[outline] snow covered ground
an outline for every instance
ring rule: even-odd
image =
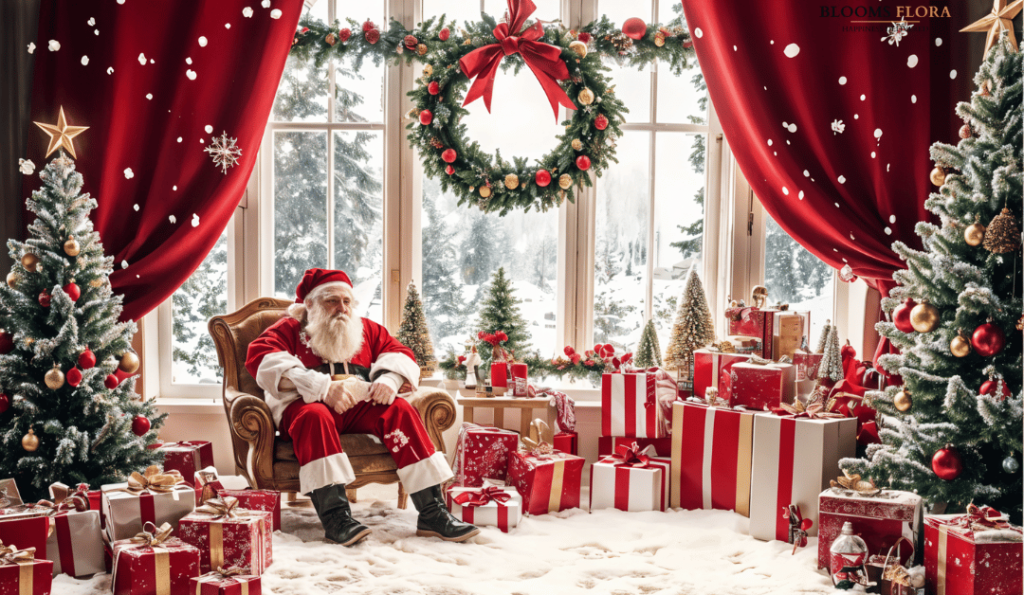
[[[368,595],[399,594],[451,595],[644,594],[685,595],[834,594],[829,576],[816,570],[816,538],[793,556],[791,545],[779,542],[762,543],[746,535],[747,519],[725,511],[684,511],[636,513],[603,510],[590,514],[578,509],[524,519],[510,535],[489,527],[467,543],[457,544],[415,536],[415,511],[397,509],[394,500],[355,503],[355,515],[374,530],[369,538],[352,549],[323,543],[323,532],[313,509],[285,509],[282,530],[274,535],[274,563],[263,577],[264,592],[279,595],[310,595],[336,593]],[[105,574],[82,582],[63,575],[55,579],[53,595],[98,595],[110,592],[110,576]]]

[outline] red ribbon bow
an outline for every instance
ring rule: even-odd
[[[504,56],[520,53],[525,63],[534,73],[550,102],[557,120],[559,104],[575,111],[575,106],[557,82],[569,77],[568,69],[561,59],[561,49],[556,46],[536,41],[543,35],[543,27],[539,21],[527,28],[522,29],[526,20],[537,8],[531,0],[508,0],[509,13],[509,23],[501,23],[494,28],[493,32],[499,43],[482,46],[460,59],[459,64],[462,72],[469,78],[477,77],[469,89],[463,105],[467,105],[482,96],[486,107],[490,111],[494,80],[499,64]]]
[[[628,446],[621,444],[616,447],[616,453],[611,456],[617,460],[616,466],[629,466],[637,468],[646,468],[650,461],[649,456],[645,453],[646,449],[641,449],[637,442],[635,442]]]
[[[461,506],[469,505],[475,507],[483,506],[492,501],[496,502],[499,506],[503,506],[511,499],[510,495],[500,487],[496,486],[488,486],[475,490],[465,491],[453,497],[453,501]]]

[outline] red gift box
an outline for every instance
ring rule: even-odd
[[[793,364],[796,368],[796,381],[801,382],[811,380],[817,380],[818,376],[818,370],[824,354],[814,353],[809,353],[802,351],[797,351],[793,356]]]
[[[670,479],[671,491],[671,506],[675,508],[732,510],[743,516],[749,516],[751,459],[754,413],[711,406],[694,402],[678,402],[673,404],[672,470]]]
[[[267,512],[242,510],[238,508],[238,501],[232,498],[223,500],[217,499],[209,501],[179,521],[178,534],[183,541],[197,548],[200,552],[200,571],[206,573],[221,567],[240,567],[259,577],[272,561],[268,555],[271,550],[270,539],[270,528],[272,524],[272,514]]]
[[[657,400],[656,383],[656,374],[643,372],[640,373],[606,373],[602,375],[601,404],[602,426],[602,435],[611,436],[657,438],[668,436],[667,425]]]
[[[537,454],[525,451],[512,452],[508,473],[508,484],[515,486],[522,498],[524,513],[536,515],[579,507],[582,475],[585,459],[565,453]]]
[[[22,550],[33,549],[37,559],[46,559],[47,541],[50,528],[50,518],[46,515],[47,509],[35,507],[25,510],[0,514],[0,542],[15,546]]]
[[[574,455],[578,455],[578,436],[576,432],[570,432],[564,431],[556,433],[553,437],[552,444],[555,450],[556,450]]]
[[[164,443],[157,448],[164,453],[164,461],[163,468],[165,472],[173,470],[177,470],[188,484],[194,484],[194,476],[196,472],[205,468],[214,466],[212,443],[207,441],[183,441],[175,443]]]
[[[783,355],[793,356],[802,343],[804,337],[810,328],[810,312],[793,312],[745,307],[743,308],[730,308],[725,311],[728,322],[728,335],[737,335],[753,337],[761,341],[762,348],[759,356],[770,359],[777,359]]]
[[[764,323],[766,310],[752,307],[737,307],[726,309],[725,313],[727,320],[727,335],[735,335],[759,338],[763,336]]]
[[[0,595],[48,595],[51,591],[53,573],[52,569],[53,565],[52,561],[33,558],[33,552],[10,546],[6,546],[0,541]]]
[[[663,457],[670,457],[672,452],[672,437],[658,438],[636,438],[601,436],[598,442],[598,456],[601,457],[611,456],[620,445],[629,446],[635,441],[642,449],[653,445],[655,455]]]
[[[863,496],[854,491],[837,488],[831,488],[822,492],[819,497],[818,542],[818,568],[829,568],[830,545],[840,535],[844,522],[851,522],[857,535],[863,538],[868,547],[868,554],[887,554],[890,547],[902,537],[906,537],[913,546],[900,549],[905,565],[912,566],[907,558],[915,552],[920,559],[920,549],[917,539],[922,521],[922,498],[914,493],[892,490],[885,490],[875,496]]]
[[[453,471],[456,484],[467,487],[482,487],[485,477],[504,481],[507,477],[510,457],[519,447],[519,434],[512,431],[469,423],[464,423],[460,431],[453,463]]]
[[[199,575],[200,550],[175,538],[170,538],[170,526],[165,523],[158,530],[151,523],[146,526],[152,530],[131,539],[115,541],[111,544],[114,560],[112,586],[113,595],[190,595],[190,579]]]
[[[692,395],[704,400],[708,388],[721,389],[720,383],[723,377],[728,378],[731,367],[737,363],[749,361],[750,354],[726,353],[704,349],[698,349],[693,352],[694,368],[693,388]],[[719,396],[725,397],[720,392]]]
[[[262,595],[261,577],[257,576],[237,573],[238,569],[225,569],[225,573],[214,571],[190,579],[190,594],[199,595]]]
[[[518,397],[524,397],[528,396],[528,366],[524,363],[513,363],[511,366],[512,380],[509,382],[512,395]]]
[[[590,480],[590,510],[613,508],[629,512],[650,511],[665,511],[669,498],[669,475],[672,464],[669,458],[651,456],[652,447],[641,448],[634,442],[628,446],[620,446],[616,455],[603,458],[592,465]]]
[[[510,374],[508,362],[504,361],[494,362],[491,365],[491,384],[492,388],[499,388],[506,389],[508,385],[508,381]]]
[[[792,403],[795,397],[795,367],[788,363],[777,363],[762,365],[739,361],[730,368],[731,388],[728,397],[720,392],[720,396],[727,399],[732,407],[742,406],[752,410],[771,410],[779,407],[781,403]]]
[[[979,509],[971,505],[969,515],[925,515],[924,520],[924,561],[927,592],[931,595],[947,595],[1018,594],[1022,592],[1022,553],[1024,546],[1020,527],[1011,526],[1004,520],[984,519],[989,508]]]
[[[272,531],[281,530],[281,492],[273,490],[256,490],[252,489],[238,490],[230,490],[222,489],[217,492],[218,497],[225,498],[230,497],[238,499],[238,507],[246,510],[259,511],[271,513],[273,521],[272,526]]]

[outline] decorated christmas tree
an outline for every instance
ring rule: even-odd
[[[648,320],[643,331],[638,345],[635,351],[634,361],[634,365],[639,368],[648,368],[654,366],[661,366],[662,362],[660,348],[653,320]]]
[[[819,354],[823,354],[827,345],[833,327],[830,320],[826,320],[826,322],[822,329],[817,346],[814,353]]]
[[[836,326],[830,325],[828,328],[828,332],[824,340],[825,345],[822,351],[822,359],[818,369],[818,374],[819,382],[826,382],[830,384],[843,380],[844,376],[844,372],[842,360],[842,354]]]
[[[895,488],[918,491],[929,503],[946,503],[949,511],[962,513],[967,503],[986,504],[1011,515],[1012,522],[1021,523],[1022,379],[1021,294],[1022,267],[1019,218],[1022,210],[1022,146],[1024,142],[1021,54],[1009,48],[1005,35],[988,53],[974,80],[978,87],[968,102],[960,102],[955,111],[965,121],[957,146],[935,142],[930,157],[937,163],[931,179],[939,188],[924,204],[942,223],[920,222],[916,228],[925,248],[919,252],[898,241],[892,247],[906,262],[907,269],[893,274],[898,285],[882,303],[887,312],[914,304],[909,317],[910,327],[894,311],[894,322],[879,323],[876,328],[902,352],[881,357],[879,363],[885,371],[902,376],[903,386],[889,386],[884,392],[870,393],[878,410],[881,444],[869,446],[864,459],[844,459],[841,467]]]
[[[530,337],[528,326],[519,309],[520,300],[516,298],[510,280],[507,278],[503,267],[499,267],[493,276],[488,295],[484,302],[484,306],[479,315],[478,331],[489,334],[494,334],[500,331],[504,332],[508,338],[501,346],[507,351],[511,351],[520,356],[524,355],[529,345]],[[492,346],[483,340],[476,346],[484,364],[489,364],[492,354]]]
[[[26,203],[37,218],[28,226],[30,237],[26,242],[8,241],[9,253],[15,264],[0,291],[0,403],[0,477],[14,477],[26,500],[45,496],[47,486],[58,481],[71,485],[84,482],[95,486],[119,481],[161,459],[163,454],[146,448],[156,441],[156,431],[167,414],[156,417],[153,403],[137,398],[134,376],[120,381],[115,372],[135,373],[140,363],[130,344],[137,327],[134,322],[119,322],[122,297],[112,292],[109,277],[113,269],[113,258],[104,255],[98,232],[94,232],[89,214],[98,204],[87,194],[80,194],[84,178],[75,171],[74,162],[62,153],[39,173],[44,184]]]
[[[428,377],[432,375],[437,363],[425,317],[421,300],[414,282],[410,281],[407,288],[407,296],[404,306],[400,327],[396,338],[404,345],[411,349],[421,370],[421,377]]]
[[[702,284],[696,270],[691,268],[686,281],[683,298],[680,302],[664,361],[666,368],[688,374],[693,351],[711,344],[715,340],[714,327]]]

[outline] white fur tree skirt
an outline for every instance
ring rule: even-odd
[[[325,543],[319,522],[313,509],[284,509],[283,530],[274,535],[274,563],[263,576],[263,592],[281,595],[346,594],[508,595],[585,593],[602,594],[726,595],[835,593],[826,573],[816,571],[816,539],[792,556],[792,546],[781,542],[762,543],[746,535],[747,519],[725,511],[685,511],[637,513],[603,510],[591,514],[578,510],[527,518],[509,535],[487,526],[480,535],[461,545],[415,536],[415,510],[398,510],[394,500],[354,504],[356,517],[374,530],[368,539],[350,548]],[[110,575],[101,575],[82,582],[63,575],[54,579],[54,595],[97,595],[110,593]]]

